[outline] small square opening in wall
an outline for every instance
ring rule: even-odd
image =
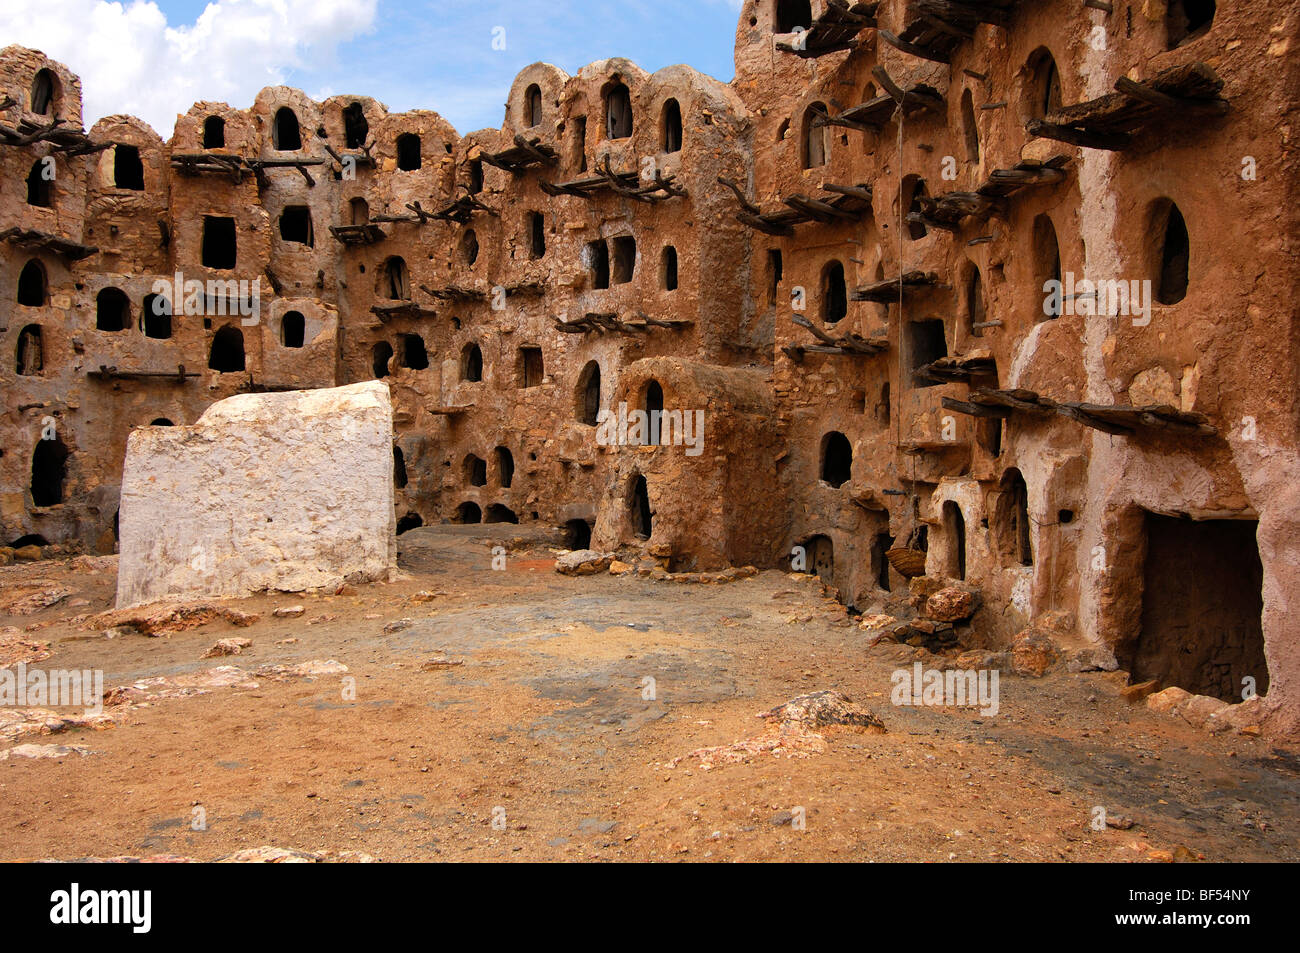
[[[934,361],[947,356],[944,322],[940,319],[926,319],[908,322],[905,326],[905,341],[907,362],[911,383],[914,388],[934,386],[943,382],[924,373],[921,369]]]
[[[636,245],[635,238],[631,236],[619,236],[612,240],[613,248],[611,278],[613,284],[629,283],[634,276],[636,257]]]
[[[597,289],[606,289],[610,287],[610,265],[608,248],[604,239],[587,243],[586,249],[592,280],[592,288]]]
[[[222,270],[232,269],[236,266],[237,254],[236,225],[234,218],[219,216],[205,216],[203,228],[201,262],[204,267]]]
[[[310,211],[307,206],[289,206],[284,209],[281,215],[279,224],[281,239],[286,242],[299,243],[310,247],[314,245],[314,240],[312,222]]]
[[[526,222],[528,232],[529,254],[530,259],[535,260],[543,258],[546,251],[545,228],[545,220],[542,214],[536,211],[527,213]]]
[[[538,386],[543,382],[544,374],[544,364],[542,348],[533,346],[520,347],[519,355],[518,378],[520,387],[529,388]]]

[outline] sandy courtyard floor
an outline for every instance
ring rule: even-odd
[[[208,860],[263,844],[347,858],[359,852],[381,860],[1054,860],[1129,861],[1198,857],[1210,860],[1300,859],[1300,758],[1266,739],[1206,733],[1121,699],[1122,673],[1055,674],[1042,679],[1001,678],[1001,711],[989,718],[972,709],[891,706],[891,672],[936,657],[897,643],[868,647],[865,635],[813,578],[771,572],[723,585],[695,585],[630,577],[558,575],[545,547],[513,551],[503,572],[492,569],[490,546],[520,532],[519,526],[425,527],[400,536],[402,581],[329,596],[264,595],[227,604],[259,620],[244,627],[220,619],[158,638],[121,630],[111,639],[87,620],[112,606],[113,560],[45,562],[0,568],[0,606],[30,591],[73,590],[47,609],[0,618],[27,639],[49,642],[51,655],[32,667],[104,670],[106,687],[161,680],[108,709],[114,724],[10,737],[0,745],[69,745],[62,757],[0,759],[0,859],[176,855]],[[834,689],[875,712],[887,726],[884,735],[836,726],[808,744],[781,743],[759,714],[804,693]],[[186,694],[162,689],[224,664],[228,684]],[[200,659],[218,638],[251,639],[241,655]],[[301,676],[291,666],[328,659],[346,666]],[[756,743],[709,757],[689,753],[748,739]],[[1091,828],[1097,806],[1118,826]],[[302,615],[277,619],[273,610],[298,605]]]

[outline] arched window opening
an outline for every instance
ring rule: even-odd
[[[462,258],[466,265],[473,265],[477,260],[479,253],[479,245],[476,233],[473,229],[469,229],[464,232],[460,241],[460,249]]]
[[[584,367],[579,379],[577,391],[577,419],[584,424],[595,426],[601,406],[601,375],[599,363],[590,360]]]
[[[838,322],[847,315],[848,301],[845,273],[843,264],[837,260],[833,260],[823,268],[821,280],[821,298],[822,318],[824,323],[831,324]]]
[[[389,365],[393,355],[393,348],[387,341],[379,341],[372,348],[372,372],[375,379],[386,378],[389,374]]]
[[[363,198],[357,197],[349,201],[350,225],[363,225],[368,223],[370,215],[368,202]]]
[[[1156,277],[1156,300],[1165,305],[1176,304],[1184,299],[1188,290],[1189,272],[1190,240],[1185,221],[1177,205],[1169,201],[1157,203],[1153,233],[1161,236],[1158,253],[1158,273]]]
[[[633,118],[629,89],[621,82],[615,81],[608,89],[605,96],[607,138],[613,140],[631,137],[633,129]]]
[[[670,98],[663,104],[661,123],[661,147],[664,153],[675,153],[681,151],[683,139],[683,130],[682,117],[680,105],[675,98]]]
[[[39,376],[43,370],[43,344],[41,327],[33,323],[23,328],[18,337],[16,352],[16,374],[27,376]]]
[[[1171,50],[1207,34],[1211,29],[1216,10],[1216,3],[1212,0],[1170,0],[1167,5],[1167,47]]]
[[[820,102],[815,102],[808,107],[804,114],[803,129],[803,168],[808,169],[823,166],[829,161],[830,147],[830,128],[823,122],[829,114],[826,105]]]
[[[280,335],[282,347],[290,348],[303,348],[305,341],[305,317],[300,311],[287,311],[281,318]]]
[[[961,113],[967,160],[973,163],[978,163],[980,155],[979,136],[971,90],[966,89],[961,98]]]
[[[503,446],[495,448],[494,453],[499,485],[502,488],[511,488],[515,467],[513,457],[509,449]]]
[[[27,262],[20,274],[17,289],[17,304],[32,307],[40,307],[45,305],[47,298],[47,289],[46,274],[43,267],[38,260],[32,259]]]
[[[468,454],[464,460],[462,466],[464,481],[472,486],[480,487],[487,485],[487,462],[483,459],[474,454]]]
[[[544,216],[538,212],[532,211],[527,214],[527,223],[530,259],[536,260],[544,257],[546,251],[545,222]]]
[[[398,519],[395,526],[395,535],[401,535],[413,529],[423,526],[423,519],[417,514],[408,512]]]
[[[823,438],[821,446],[820,479],[834,488],[838,488],[851,479],[853,450],[850,442],[844,434],[837,431],[831,431]]]
[[[115,187],[129,190],[140,191],[144,189],[144,180],[143,165],[138,147],[130,145],[118,144],[114,147],[113,170],[113,178]]]
[[[279,225],[281,239],[286,242],[305,244],[310,247],[314,246],[314,238],[312,220],[310,210],[307,206],[287,206],[280,215]]]
[[[480,347],[475,343],[469,343],[463,348],[461,356],[461,380],[469,382],[480,382],[483,378],[483,359]]]
[[[288,107],[281,107],[275,114],[273,121],[272,138],[273,148],[279,151],[296,151],[302,148],[301,134],[297,115]]]
[[[481,192],[483,188],[483,166],[482,161],[477,159],[469,161],[467,191],[471,194],[477,194]]]
[[[949,556],[948,575],[963,581],[966,577],[966,532],[964,518],[960,506],[955,502],[950,500],[943,503],[942,511],[943,523],[949,548]]]
[[[1043,293],[1044,306],[1037,320],[1045,320],[1057,318],[1062,312],[1062,303],[1060,294],[1052,295],[1047,291],[1049,282],[1060,282],[1062,278],[1062,271],[1056,231],[1053,222],[1047,214],[1043,213],[1035,218],[1032,231],[1033,257],[1035,287]]]
[[[488,505],[484,521],[486,523],[507,523],[516,524],[519,522],[517,514],[507,506],[497,503]]]
[[[46,68],[42,68],[34,76],[30,94],[30,111],[39,115],[52,115],[56,110],[56,102],[59,86],[58,81],[54,73]]]
[[[412,370],[425,370],[430,366],[426,347],[423,339],[418,333],[407,333],[402,336],[402,366]]]
[[[353,101],[343,111],[343,115],[345,139],[345,147],[349,149],[360,149],[365,146],[369,130],[368,123],[362,106],[359,102]]]
[[[47,507],[62,504],[64,497],[64,485],[66,478],[66,463],[70,453],[61,440],[56,438],[52,440],[39,440],[33,453],[30,489],[34,506]]]
[[[209,368],[220,373],[230,373],[243,372],[245,368],[245,355],[243,334],[237,327],[225,326],[218,330],[214,336],[208,364]]]
[[[452,518],[452,523],[463,524],[477,524],[482,522],[482,512],[479,506],[475,502],[467,501],[460,504]]]
[[[55,165],[52,157],[44,157],[33,164],[26,179],[27,191],[27,204],[36,207],[50,208],[53,204],[53,180],[55,172]]]
[[[382,293],[390,300],[405,300],[409,298],[408,269],[404,259],[399,256],[392,256],[385,261],[381,286]]]
[[[153,419],[150,423],[150,426],[156,426],[169,427],[174,426],[173,421],[168,418],[161,417]]]
[[[109,287],[101,290],[96,297],[96,329],[100,331],[117,332],[127,330],[131,327],[130,307],[129,300],[124,292],[117,288]]]
[[[208,116],[204,122],[202,141],[202,146],[206,149],[223,148],[225,144],[225,120],[218,116]]]
[[[1040,47],[1030,56],[1029,63],[1030,80],[1028,90],[1027,114],[1029,119],[1042,119],[1060,110],[1062,105],[1062,92],[1059,75],[1054,57],[1045,47]]]
[[[667,291],[675,291],[678,286],[678,255],[674,246],[669,245],[664,247],[661,258],[661,287]]]
[[[524,114],[526,127],[534,127],[540,125],[542,121],[542,93],[540,87],[536,84],[532,84],[526,89]]]
[[[170,339],[173,332],[171,302],[162,294],[149,294],[142,299],[139,327],[148,339]]]
[[[1027,489],[1023,476],[1017,468],[1006,471],[1000,481],[998,497],[995,508],[995,535],[1001,555],[1023,566],[1033,566]]]
[[[641,540],[647,540],[651,538],[653,529],[652,520],[652,512],[648,495],[648,487],[645,477],[638,473],[634,478],[631,485],[628,504],[632,527],[635,537]]]
[[[801,27],[806,30],[812,26],[812,16],[810,0],[777,0],[776,11],[775,32],[779,34],[793,33],[796,27]]]
[[[405,133],[398,136],[396,141],[397,161],[398,169],[404,171],[412,171],[420,169],[422,164],[421,145],[421,138],[418,134],[410,133]]]
[[[649,429],[647,436],[647,444],[656,444],[663,436],[661,428],[664,408],[664,395],[662,387],[657,381],[652,379],[646,383],[643,394],[642,406],[647,418]]]

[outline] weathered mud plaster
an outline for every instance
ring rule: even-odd
[[[385,580],[397,569],[393,501],[392,417],[387,386],[378,381],[343,387],[265,395],[238,395],[215,404],[192,426],[139,428],[129,438],[123,476],[117,606],[122,607],[160,600],[244,595],[263,590],[299,591],[351,581]]]
[[[430,110],[395,113],[366,95],[313,99],[286,86],[264,89],[249,108],[198,102],[164,138],[129,116],[107,116],[88,131],[91,152],[69,155],[48,141],[0,145],[0,224],[91,246],[86,258],[0,241],[0,544],[34,540],[113,553],[122,461],[130,431],[160,420],[185,425],[230,395],[384,380],[392,390],[394,485],[389,491],[400,527],[440,521],[516,521],[551,526],[577,545],[666,558],[675,570],[710,569],[737,563],[788,567],[793,546],[816,549],[815,569],[859,611],[907,612],[910,585],[886,560],[887,548],[929,537],[928,569],[982,590],[981,638],[1002,643],[1048,614],[1136,670],[1155,644],[1169,656],[1195,654],[1215,691],[1236,701],[1245,664],[1265,692],[1266,731],[1300,733],[1300,645],[1291,611],[1300,587],[1300,539],[1294,483],[1300,429],[1295,111],[1300,94],[1295,3],[1115,2],[1110,13],[1070,0],[997,3],[990,21],[953,27],[936,62],[884,37],[922,38],[926,14],[990,4],[851,3],[858,25],[811,57],[780,48],[837,4],[743,0],[735,34],[735,78],[724,84],[680,65],[649,73],[623,58],[599,60],[571,75],[545,62],[524,67],[511,85],[501,127],[461,134]],[[1118,85],[1200,65],[1223,80],[1224,116],[1177,108],[1145,124],[1115,150],[1029,134],[1027,123],[1113,94]],[[79,80],[35,50],[0,50],[0,126],[79,125]],[[1019,407],[1003,418],[968,413],[975,392],[1015,388],[1059,404],[1160,405],[1201,416],[1213,433],[1140,423],[1121,433],[1102,432],[1067,414]],[[1162,282],[1166,268],[1186,282],[1136,323],[1128,315],[1044,314],[1044,281],[1056,270],[1080,280]],[[178,313],[164,333],[143,323],[144,295],[180,270],[187,279],[261,281],[260,319]],[[600,446],[594,413],[661,402],[665,410],[706,412],[703,450]],[[972,215],[925,225],[930,199],[971,194],[1038,162],[1062,169]],[[853,291],[917,270],[935,277],[902,297],[854,298]],[[210,264],[203,248],[213,218],[230,235],[234,260]],[[17,302],[20,277],[30,264],[44,275],[44,296]],[[33,167],[51,156],[58,173],[48,194],[28,188]],[[99,319],[100,296],[125,295],[128,321]],[[1234,565],[1250,598],[1215,588]],[[944,502],[960,507],[966,558],[954,553],[955,522]],[[938,358],[959,364],[941,379],[919,372]],[[1261,650],[1215,661],[1245,638]],[[1226,568],[1215,562],[1221,544],[1241,548]],[[887,89],[919,95],[899,111]],[[818,213],[785,225],[801,202]],[[1208,591],[1220,604],[1187,608]],[[239,163],[236,176],[203,162]]]

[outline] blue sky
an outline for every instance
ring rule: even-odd
[[[344,93],[372,95],[396,111],[425,107],[440,112],[462,132],[500,126],[509,85],[520,68],[537,61],[551,62],[572,73],[590,61],[624,55],[649,71],[683,62],[726,82],[733,76],[733,45],[740,0],[405,0],[160,0],[109,3],[105,0],[5,0],[0,15],[0,45],[18,43],[39,48],[82,76],[88,125],[103,115],[121,111],[144,117],[167,139],[176,113],[205,98],[245,109],[259,87],[281,83],[298,87],[317,98]],[[495,27],[504,27],[505,51],[492,49]]]

